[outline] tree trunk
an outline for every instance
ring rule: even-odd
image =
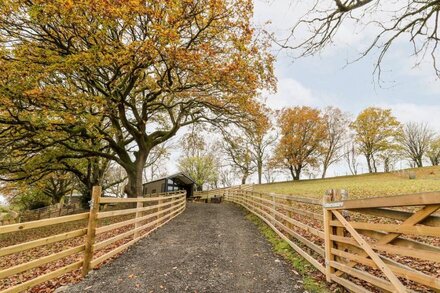
[[[326,176],[326,174],[328,167],[328,166],[329,165],[325,164],[323,166],[322,176],[321,177],[323,180]]]
[[[143,172],[145,167],[146,161],[148,155],[148,151],[139,151],[135,153],[136,159],[132,165],[129,172],[127,170],[128,182],[124,190],[128,198],[134,198],[139,196],[143,196]]]
[[[241,183],[242,185],[246,184],[246,181],[249,175],[247,174],[249,173],[244,173],[242,177]]]
[[[262,160],[261,162],[260,159],[257,163],[257,167],[258,179],[258,184],[262,184],[263,167],[263,165]]]
[[[423,167],[423,158],[422,157],[418,157],[417,159],[416,157],[416,163],[417,167]]]
[[[292,178],[292,180],[295,180],[295,175],[293,166],[289,166],[289,168]]]
[[[300,180],[300,176],[302,169],[302,167],[295,167],[294,170],[294,180]]]
[[[366,154],[365,157],[367,161],[368,169],[369,173],[373,173],[373,171],[371,163],[371,156],[368,154]]]

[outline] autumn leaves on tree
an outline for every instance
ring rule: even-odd
[[[130,196],[142,194],[142,174],[149,155],[153,148],[174,136],[180,128],[195,123],[208,123],[220,126],[230,123],[244,124],[252,120],[258,107],[256,98],[260,89],[274,87],[272,68],[273,58],[266,50],[268,44],[255,38],[250,23],[252,12],[252,0],[222,1],[79,1],[5,1],[0,8],[0,38],[2,46],[0,53],[0,114],[2,151],[10,154],[2,172],[4,179],[11,180],[44,175],[56,170],[67,170],[81,177],[88,177],[90,185],[102,181],[102,167],[109,161],[117,162],[127,172],[128,182],[125,192]]]

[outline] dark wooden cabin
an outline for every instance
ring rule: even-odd
[[[156,193],[171,192],[181,190],[186,190],[187,194],[187,197],[192,197],[194,191],[195,181],[184,173],[180,172],[180,173],[173,174],[168,176],[151,181],[143,184],[143,192],[144,196],[152,195]]]

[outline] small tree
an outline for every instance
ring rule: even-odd
[[[348,115],[344,113],[338,108],[330,107],[325,108],[322,116],[325,124],[325,129],[326,135],[323,141],[322,156],[322,168],[323,168],[321,177],[325,178],[329,166],[339,161],[344,155],[342,151],[345,144],[349,122]]]
[[[344,153],[344,157],[351,174],[353,175],[357,175],[358,174],[358,170],[359,164],[357,160],[359,154],[357,150],[358,149],[354,142],[350,140],[345,146]]]
[[[355,132],[355,140],[358,144],[359,150],[366,158],[368,169],[370,173],[377,172],[377,155],[393,147],[396,138],[399,134],[400,128],[400,124],[392,114],[390,109],[382,109],[373,107],[369,107],[361,112],[356,119],[350,126]]]
[[[241,175],[241,184],[246,184],[247,178],[255,172],[256,168],[255,162],[252,153],[250,149],[251,147],[249,140],[245,137],[238,135],[233,135],[229,132],[223,135],[222,148],[226,156],[234,170]]]
[[[294,181],[299,179],[304,168],[318,166],[319,157],[322,152],[322,143],[326,136],[325,124],[320,114],[319,110],[308,107],[295,107],[293,108],[286,108],[281,111],[279,115],[278,124],[281,130],[281,137],[275,152],[275,158],[278,163],[288,169]]]
[[[429,159],[432,165],[435,166],[440,165],[440,137],[433,138],[429,145],[427,152],[427,156]]]
[[[178,167],[180,171],[185,173],[195,180],[196,188],[197,190],[201,191],[205,185],[215,186],[218,181],[219,173],[219,163],[215,153],[215,148],[207,145],[203,137],[195,132],[193,132],[184,136],[181,141],[183,149],[183,154],[178,163]]]
[[[399,136],[399,141],[402,147],[402,150],[405,156],[409,158],[417,167],[423,167],[423,160],[425,155],[428,150],[434,135],[434,132],[428,127],[427,123],[411,122],[404,124],[402,131]]]

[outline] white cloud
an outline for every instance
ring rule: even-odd
[[[313,96],[312,91],[293,78],[280,78],[278,81],[278,88],[277,93],[269,96],[267,100],[267,105],[274,109],[279,109],[285,107],[300,105],[311,105],[315,104],[315,100]]]
[[[398,120],[403,123],[412,121],[419,122],[426,122],[433,129],[440,132],[440,105],[423,105],[407,103],[402,103],[400,104],[383,104],[378,106],[385,108],[390,108]]]

